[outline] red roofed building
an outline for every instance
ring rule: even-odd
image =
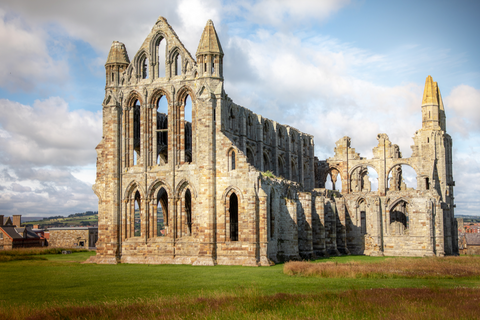
[[[34,232],[32,228],[25,227],[21,227],[21,215],[15,215],[11,218],[0,215],[0,250],[8,250],[20,248],[41,247],[45,245],[45,239]]]

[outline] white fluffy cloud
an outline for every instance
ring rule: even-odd
[[[96,210],[98,200],[91,190],[91,185],[77,179],[70,173],[70,169],[64,168],[33,168],[17,167],[15,168],[4,168],[0,175],[0,188],[2,191],[0,194],[0,213],[5,215],[20,214],[27,216],[64,215],[87,210]]]
[[[94,113],[81,110],[69,111],[66,102],[60,98],[50,98],[43,101],[36,101],[33,106],[29,106],[3,99],[0,100],[0,125],[2,129],[0,136],[0,158],[3,164],[8,164],[12,166],[30,165],[39,166],[79,166],[94,163],[96,155],[94,148],[101,138],[101,112]]]
[[[462,136],[467,137],[471,134],[480,134],[480,91],[468,85],[461,85],[454,88],[449,96],[444,99],[447,106],[447,114],[450,110],[453,116],[451,120],[448,120],[448,124],[452,126],[455,131],[459,132]]]
[[[68,106],[62,98],[52,98],[42,101],[36,101],[32,107],[3,99],[0,100],[0,157],[2,165],[0,176],[0,184],[2,191],[0,195],[0,213],[9,215],[18,214],[35,216],[42,215],[61,215],[84,211],[88,209],[97,209],[97,200],[91,189],[91,184],[82,181],[75,177],[72,172],[81,172],[83,166],[94,163],[96,158],[95,146],[101,140],[101,114],[88,112],[83,110],[69,111]],[[92,181],[89,176],[81,180]]]
[[[228,42],[226,56],[231,53],[244,60],[226,65],[231,68],[226,73],[226,90],[233,97],[234,101],[278,122],[289,124],[303,131],[314,135],[318,153],[320,157],[332,155],[334,142],[345,135],[351,136],[353,145],[364,156],[369,155],[376,144],[376,133],[384,132],[388,134],[393,142],[399,144],[405,156],[409,156],[413,133],[422,126],[420,116],[422,87],[415,84],[406,84],[393,87],[378,85],[358,77],[355,73],[356,68],[375,68],[376,63],[383,62],[386,58],[318,36],[303,40],[291,34],[273,34],[266,31],[260,31],[255,39],[245,39],[237,37]],[[240,76],[245,68],[251,73],[250,77],[229,77],[229,73]]]
[[[18,17],[7,17],[6,12],[0,8],[0,51],[0,86],[12,91],[30,91],[39,84],[47,82],[59,84],[67,79],[68,73],[68,67],[65,61],[53,59],[49,54],[46,43],[47,36],[43,30],[39,28],[32,28],[23,24],[23,22]]]
[[[124,42],[131,57],[135,54],[157,19],[160,15],[166,17],[169,23],[174,26],[180,37],[185,38],[185,43],[190,50],[196,49],[202,30],[209,18],[221,20],[218,12],[220,8],[220,1],[210,0],[202,1],[198,0],[162,1],[143,0],[131,1],[104,0],[100,1],[87,0],[83,1],[64,1],[48,0],[42,1],[4,0],[0,6],[16,14],[21,15],[27,25],[40,26],[48,29],[51,25],[64,31],[70,36],[84,41],[90,44],[101,53],[106,55],[113,40]]]
[[[247,0],[238,2],[229,9],[237,13],[240,12],[249,20],[255,23],[263,25],[266,24],[278,27],[287,26],[293,23],[305,22],[310,19],[320,20],[324,20],[344,6],[350,3],[350,0],[298,0],[294,1],[288,0],[267,0],[255,1]]]

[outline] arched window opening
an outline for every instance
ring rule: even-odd
[[[285,162],[282,156],[279,156],[278,159],[278,166],[279,170],[278,175],[281,177],[285,177],[286,173]]]
[[[233,194],[230,197],[229,214],[230,212],[230,240],[233,241],[238,241],[238,199],[235,193],[231,193]]]
[[[264,170],[262,171],[271,171],[270,161],[268,156],[265,152],[263,155],[263,160]]]
[[[148,79],[148,58],[145,57],[142,62],[142,79]]]
[[[141,144],[140,139],[141,135],[140,118],[141,114],[140,109],[140,104],[139,100],[136,100],[134,106],[133,110],[134,114],[133,119],[133,138],[134,160],[134,165],[137,165],[139,161],[141,153]]]
[[[397,235],[404,235],[408,227],[409,222],[407,204],[405,201],[400,201],[391,209],[390,214],[390,229],[391,233]]]
[[[335,168],[334,170],[332,170],[328,173],[325,184],[325,188],[331,190],[342,191],[342,186],[341,177],[339,173]]]
[[[192,111],[192,101],[189,95],[187,95],[187,96],[184,103],[184,121],[185,125],[184,129],[185,153],[185,162],[192,162],[192,116],[193,118]]]
[[[263,131],[263,137],[264,143],[269,144],[269,132],[270,130],[269,125],[267,121],[264,122]]]
[[[231,170],[235,170],[236,168],[236,162],[235,155],[235,151],[232,151],[231,154]]]
[[[365,192],[378,191],[378,175],[376,171],[372,168],[367,166],[360,166],[353,171],[350,176],[350,192]]]
[[[111,80],[113,84],[114,81],[114,73],[111,74]]]
[[[211,75],[215,75],[215,64],[213,59],[212,57],[211,71]]]
[[[157,229],[156,236],[165,236],[165,226],[168,225],[168,195],[165,189],[161,188],[158,193],[157,196],[157,212],[156,221]]]
[[[178,52],[175,54],[174,61],[174,75],[177,76],[182,74],[182,60],[181,56]]]
[[[163,165],[168,163],[168,103],[167,98],[163,96],[158,99],[157,104],[157,165]]]
[[[250,148],[247,148],[247,161],[250,165],[254,166],[254,164],[255,162],[253,153]]]
[[[141,236],[141,198],[139,193],[138,190],[135,194],[134,216],[134,236],[137,237]]]
[[[188,236],[192,234],[192,216],[191,199],[191,195],[190,190],[187,190],[185,194],[185,206],[186,222]]]
[[[157,45],[158,61],[158,77],[161,78],[165,77],[165,63],[166,45],[166,41],[161,41],[164,39],[162,38],[158,41]]]
[[[360,233],[362,236],[366,234],[367,233],[366,218],[366,205],[365,200],[361,200],[359,203],[360,224]]]
[[[256,127],[254,124],[255,121],[252,115],[250,113],[247,118],[247,136],[249,139],[256,140]]]
[[[281,128],[278,131],[277,145],[280,147],[283,147],[283,139],[284,135]]]
[[[296,162],[292,160],[291,163],[291,180],[294,181],[298,182],[298,167]]]
[[[388,191],[396,191],[417,190],[417,176],[415,170],[411,167],[407,165],[395,165],[390,171],[388,177]]]

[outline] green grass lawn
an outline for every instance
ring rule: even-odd
[[[164,296],[173,297],[212,297],[225,294],[235,294],[239,292],[253,290],[260,295],[273,295],[278,293],[301,294],[316,294],[328,291],[334,292],[377,288],[440,288],[479,287],[480,277],[452,279],[409,279],[405,278],[383,279],[363,279],[329,278],[290,276],[283,273],[283,264],[270,267],[258,267],[224,266],[207,267],[184,265],[140,265],[128,264],[110,265],[80,264],[96,252],[81,252],[68,255],[53,254],[45,255],[48,260],[32,260],[12,261],[0,263],[1,286],[0,295],[0,305],[40,306],[46,301],[64,303],[87,303],[94,304],[135,299],[155,298]],[[345,256],[325,259],[319,261],[336,261],[340,263],[355,260],[375,262],[384,261],[383,257]]]

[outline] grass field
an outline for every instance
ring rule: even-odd
[[[29,221],[21,224],[29,226],[37,225],[42,228],[49,226],[63,227],[67,227],[71,226],[80,227],[87,225],[98,225],[98,214],[94,214],[96,215],[80,216],[68,217],[49,219],[33,221]]]
[[[133,319],[156,318],[220,318],[235,319],[242,318],[291,319],[295,318],[372,319],[407,319],[478,318],[480,307],[480,277],[475,275],[444,277],[431,276],[424,278],[403,276],[370,278],[337,276],[327,278],[320,276],[289,275],[284,264],[260,268],[233,266],[200,267],[185,265],[104,265],[80,264],[95,252],[79,252],[69,255],[51,254],[43,255],[47,260],[23,260],[0,262],[1,287],[0,294],[0,319],[55,319],[104,318]],[[373,264],[378,265],[388,264],[391,259],[379,257],[347,256],[319,260],[311,264],[321,264],[325,262],[341,265]],[[413,261],[423,259],[406,259]]]

